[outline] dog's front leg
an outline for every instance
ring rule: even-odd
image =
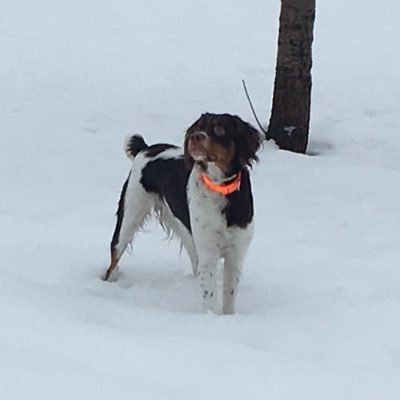
[[[239,284],[242,267],[241,263],[239,263],[231,257],[226,257],[224,265],[224,273],[223,296],[223,314],[235,314],[235,303]]]
[[[249,225],[247,229],[235,228],[230,228],[228,233],[231,245],[224,248],[222,252],[224,259],[224,275],[223,298],[223,314],[234,314],[235,310],[235,303],[244,259],[253,234],[253,225]]]
[[[218,306],[217,279],[217,275],[218,257],[216,253],[211,251],[211,252],[199,256],[198,273],[198,277],[200,281],[200,286],[202,291],[203,303],[205,310],[210,310],[220,315],[221,311]]]

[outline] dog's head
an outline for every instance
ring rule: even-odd
[[[236,116],[228,114],[213,114],[207,113],[202,115],[193,125],[189,127],[185,135],[184,150],[186,162],[190,167],[194,163],[198,163],[206,171],[211,163],[217,167],[225,177],[231,176],[258,160],[256,153],[260,147],[261,143],[261,136],[256,128]]]

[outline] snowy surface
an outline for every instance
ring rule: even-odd
[[[0,398],[9,400],[114,399],[273,399],[334,399],[387,400],[400,398],[400,121],[399,2],[319,1],[315,28],[311,141],[307,157],[277,150],[273,144],[267,143],[252,174],[256,205],[256,232],[244,270],[235,316],[223,317],[201,313],[197,283],[191,276],[188,258],[175,242],[168,243],[155,223],[138,240],[132,255],[123,257],[120,281],[106,284],[98,278],[106,268],[118,194],[130,165],[121,148],[125,135],[141,132],[149,143],[164,141],[180,144],[185,130],[202,112],[231,112],[254,123],[241,86],[241,79],[245,79],[261,119],[268,122],[274,73],[279,2],[234,0],[117,1],[75,0],[0,0],[0,152],[1,199],[0,204]]]

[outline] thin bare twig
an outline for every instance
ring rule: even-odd
[[[249,95],[247,89],[246,84],[244,80],[242,80],[243,87],[248,101],[255,119],[262,132],[266,135],[264,136],[267,137],[267,133],[263,127],[262,126],[257,116],[252,103]]]

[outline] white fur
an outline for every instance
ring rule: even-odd
[[[116,245],[117,257],[119,259],[127,246],[133,239],[135,233],[139,231],[142,226],[154,207],[155,203],[155,197],[146,192],[140,182],[141,172],[144,166],[148,162],[140,152],[134,159],[130,173],[130,176],[124,202],[124,211],[123,222],[120,229],[118,245]]]
[[[183,156],[183,149],[178,147],[179,148],[172,148],[165,150],[154,157],[152,157],[152,160],[159,159],[161,158],[164,159],[179,158]]]

